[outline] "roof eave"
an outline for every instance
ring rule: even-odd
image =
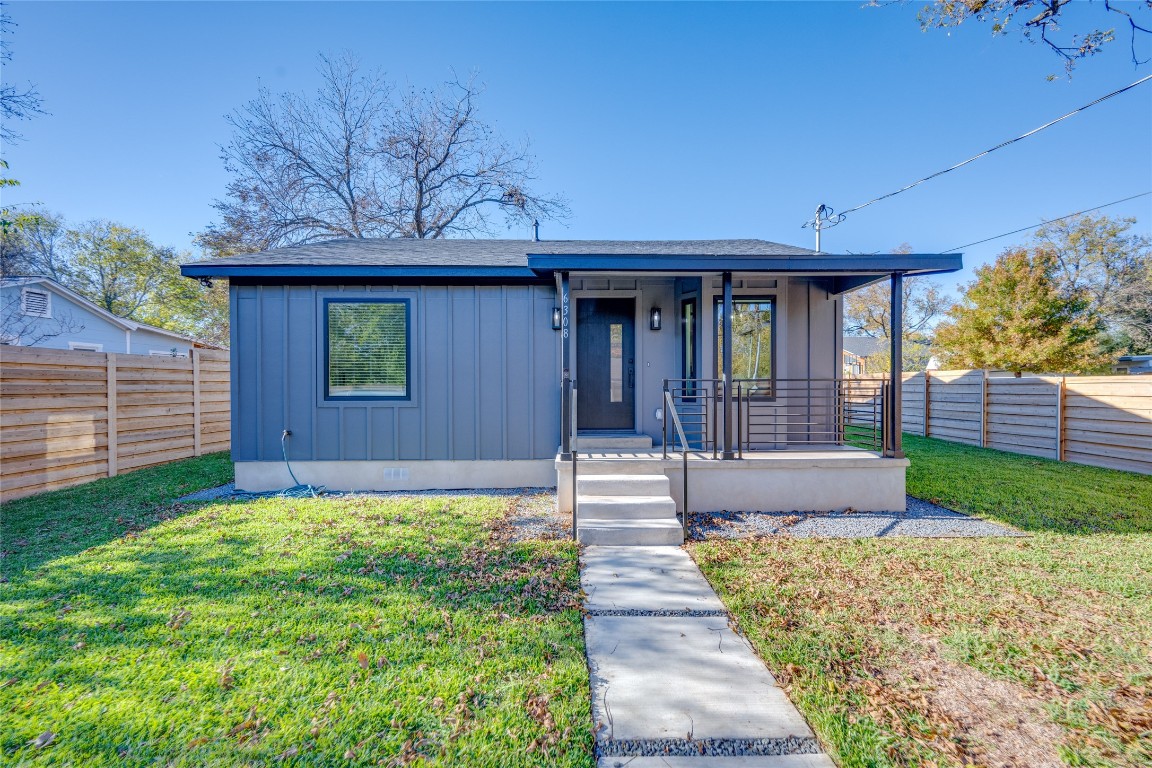
[[[621,255],[615,254],[583,255],[528,254],[528,266],[537,273],[548,273],[556,271],[719,272],[781,272],[847,274],[937,274],[959,271],[962,267],[962,254],[881,254],[859,255],[822,254],[806,256],[767,255],[759,256],[707,255],[683,256]]]
[[[343,278],[352,277],[375,278],[484,278],[539,279],[541,275],[526,267],[415,266],[345,265],[336,264],[314,265],[241,265],[233,264],[193,263],[181,266],[181,275],[194,278],[258,278],[262,277],[291,278],[305,277],[314,278]]]

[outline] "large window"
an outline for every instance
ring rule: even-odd
[[[734,298],[732,320],[732,370],[734,379],[773,379],[775,372],[775,312],[774,301],[769,298]],[[718,298],[716,302],[716,377],[719,378],[723,370],[723,300]]]
[[[325,399],[406,399],[410,398],[409,302],[405,300],[365,300],[327,299],[325,303],[326,377]]]

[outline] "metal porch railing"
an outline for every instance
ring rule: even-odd
[[[887,378],[830,378],[826,379],[733,379],[732,384],[732,404],[725,409],[723,380],[719,379],[669,379],[664,381],[665,409],[670,403],[682,421],[686,445],[701,453],[711,452],[713,460],[718,457],[723,415],[727,412],[733,423],[734,449],[740,457],[744,452],[778,450],[800,447],[851,446],[879,452],[884,452],[889,386]],[[663,428],[664,443],[669,441],[669,419],[665,417]]]

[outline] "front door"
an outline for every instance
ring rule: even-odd
[[[577,298],[577,411],[578,429],[632,431],[634,427],[635,336],[634,331],[635,300],[631,298]]]

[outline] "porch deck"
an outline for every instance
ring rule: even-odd
[[[885,457],[874,452],[849,446],[831,444],[822,446],[792,446],[775,450],[745,451],[742,457],[728,460],[714,459],[711,451],[688,451],[687,460],[689,511],[756,511],[771,512],[856,510],[874,512],[905,511],[905,474],[909,461],[904,458]],[[577,476],[662,474],[669,477],[671,492],[679,511],[684,509],[684,461],[682,453],[669,451],[667,459],[659,447],[648,449],[593,449],[577,452]],[[557,454],[555,462],[559,507],[564,512],[572,511],[572,462]]]

